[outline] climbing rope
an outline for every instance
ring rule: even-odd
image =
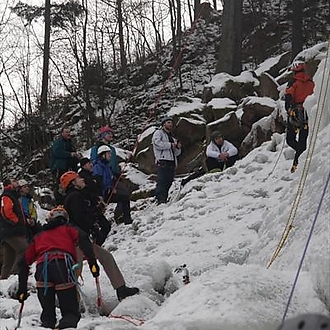
[[[284,148],[285,143],[285,139],[284,137],[283,142],[281,148],[281,149],[278,155],[275,163],[272,169],[268,174],[263,180],[263,182],[267,181],[267,180],[272,174],[276,168],[278,164]],[[280,112],[280,107],[278,107],[277,109],[278,111],[278,115]]]
[[[307,151],[307,155],[295,198],[293,202],[289,217],[279,243],[278,244],[267,266],[268,269],[278,256],[283,247],[286,242],[291,231],[294,227],[294,221],[303,192],[307,177],[315,147],[321,121],[324,109],[324,106],[327,94],[326,92],[328,88],[329,80],[329,74],[326,79],[326,74],[329,57],[330,40],[329,40],[324,67],[321,84],[320,92],[319,101],[317,105],[317,109],[312,131],[311,141]],[[324,94],[322,99],[322,92],[325,85]]]
[[[294,281],[289,297],[288,301],[286,305],[282,320],[281,326],[282,326],[286,318],[287,314],[291,301],[293,297],[293,294],[295,290],[298,280],[307,251],[308,247],[310,243],[311,239],[316,223],[319,214],[321,209],[322,203],[324,199],[326,191],[328,187],[330,179],[330,173],[329,171],[328,176],[318,207],[308,236],[307,240],[298,268]]]

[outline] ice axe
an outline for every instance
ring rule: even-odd
[[[97,293],[97,305],[99,313],[102,316],[107,316],[110,314],[111,310],[104,305],[103,302],[102,296],[101,289],[99,281],[99,277],[96,277],[95,280],[96,287]]]
[[[24,306],[24,301],[22,301],[21,304],[19,311],[17,325],[14,330],[18,329],[19,328],[20,328],[22,316],[22,314]]]

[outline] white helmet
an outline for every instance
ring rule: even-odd
[[[317,330],[330,329],[330,318],[324,315],[318,314],[304,314],[293,318],[289,319],[286,321],[284,323],[278,330],[297,330],[301,329],[306,330]]]
[[[111,151],[110,147],[105,145],[102,145],[98,148],[97,153],[99,155],[104,152],[111,152]]]
[[[22,179],[21,179],[17,181],[19,187],[22,187],[28,185],[28,182],[26,180]]]

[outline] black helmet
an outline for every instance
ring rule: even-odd
[[[216,138],[220,137],[223,138],[223,136],[221,132],[219,131],[214,131],[213,133],[212,131],[210,138],[212,139],[210,140],[214,142]]]
[[[278,329],[279,330],[323,330],[330,329],[330,318],[324,315],[318,314],[305,314],[289,319],[282,324]]]

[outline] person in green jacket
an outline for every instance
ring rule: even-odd
[[[55,199],[57,204],[63,204],[63,197],[58,190],[59,186],[59,180],[62,174],[70,170],[77,172],[78,168],[78,162],[82,155],[78,153],[75,147],[72,142],[70,129],[67,127],[62,127],[59,137],[55,139],[52,145],[50,155],[51,156],[50,163],[50,168],[55,180],[55,186],[54,193]]]

